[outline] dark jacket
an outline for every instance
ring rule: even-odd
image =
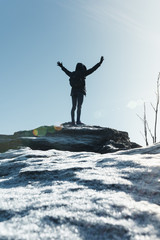
[[[98,63],[94,66],[91,68],[87,70],[85,66],[81,63],[78,63],[76,67],[76,72],[77,70],[80,74],[81,75],[81,79],[83,79],[84,84],[82,84],[84,85],[78,88],[72,87],[71,92],[71,96],[72,96],[78,93],[83,93],[81,94],[86,95],[86,86],[85,82],[86,76],[90,75],[91,74],[100,67],[101,63],[100,62]],[[64,67],[63,65],[61,68],[70,78],[71,76],[74,72],[71,72]]]

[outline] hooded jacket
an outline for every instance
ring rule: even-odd
[[[82,81],[83,79],[83,83],[82,86],[78,87],[79,88],[73,87],[72,86],[71,92],[71,96],[76,95],[74,94],[80,93],[84,95],[86,95],[86,86],[85,82],[86,76],[90,75],[91,74],[95,71],[100,67],[101,63],[100,62],[96,64],[96,65],[91,68],[87,70],[86,66],[81,63],[77,63],[76,68],[74,72],[71,72],[68,70],[63,66],[60,68],[70,77],[71,77],[73,73],[77,72],[78,74],[79,76],[80,74]]]

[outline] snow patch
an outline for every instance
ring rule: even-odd
[[[108,239],[125,240],[132,239],[143,240],[160,239],[160,150],[160,143],[148,148],[144,148],[101,155],[101,154],[85,152],[73,152],[53,150],[46,151],[32,150],[29,148],[25,148],[18,150],[13,150],[0,154],[0,239],[58,239],[62,240],[67,239]]]

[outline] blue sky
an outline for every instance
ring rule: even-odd
[[[96,64],[103,54],[105,60],[100,68],[86,79],[87,85],[87,95],[84,101],[82,112],[82,121],[87,124],[104,126],[128,132],[131,140],[143,144],[143,139],[140,133],[143,129],[143,125],[136,114],[143,116],[143,101],[147,103],[147,115],[150,126],[153,128],[154,114],[149,102],[155,103],[155,93],[157,76],[160,71],[160,1],[155,0],[76,0],[0,0],[0,27],[1,31],[0,44],[0,107],[1,115],[0,134],[10,134],[16,131],[35,128],[42,125],[52,125],[70,121],[70,111],[71,107],[70,88],[68,78],[55,63],[60,60],[70,71],[74,70],[77,62],[83,62],[89,68]]]

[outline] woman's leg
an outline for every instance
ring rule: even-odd
[[[72,124],[75,124],[75,111],[77,103],[77,99],[78,100],[76,95],[73,95],[72,98],[72,105],[71,114],[71,118]]]
[[[81,123],[80,119],[81,115],[81,110],[83,102],[84,96],[83,94],[78,94],[78,101],[77,114],[77,124],[80,124]]]

